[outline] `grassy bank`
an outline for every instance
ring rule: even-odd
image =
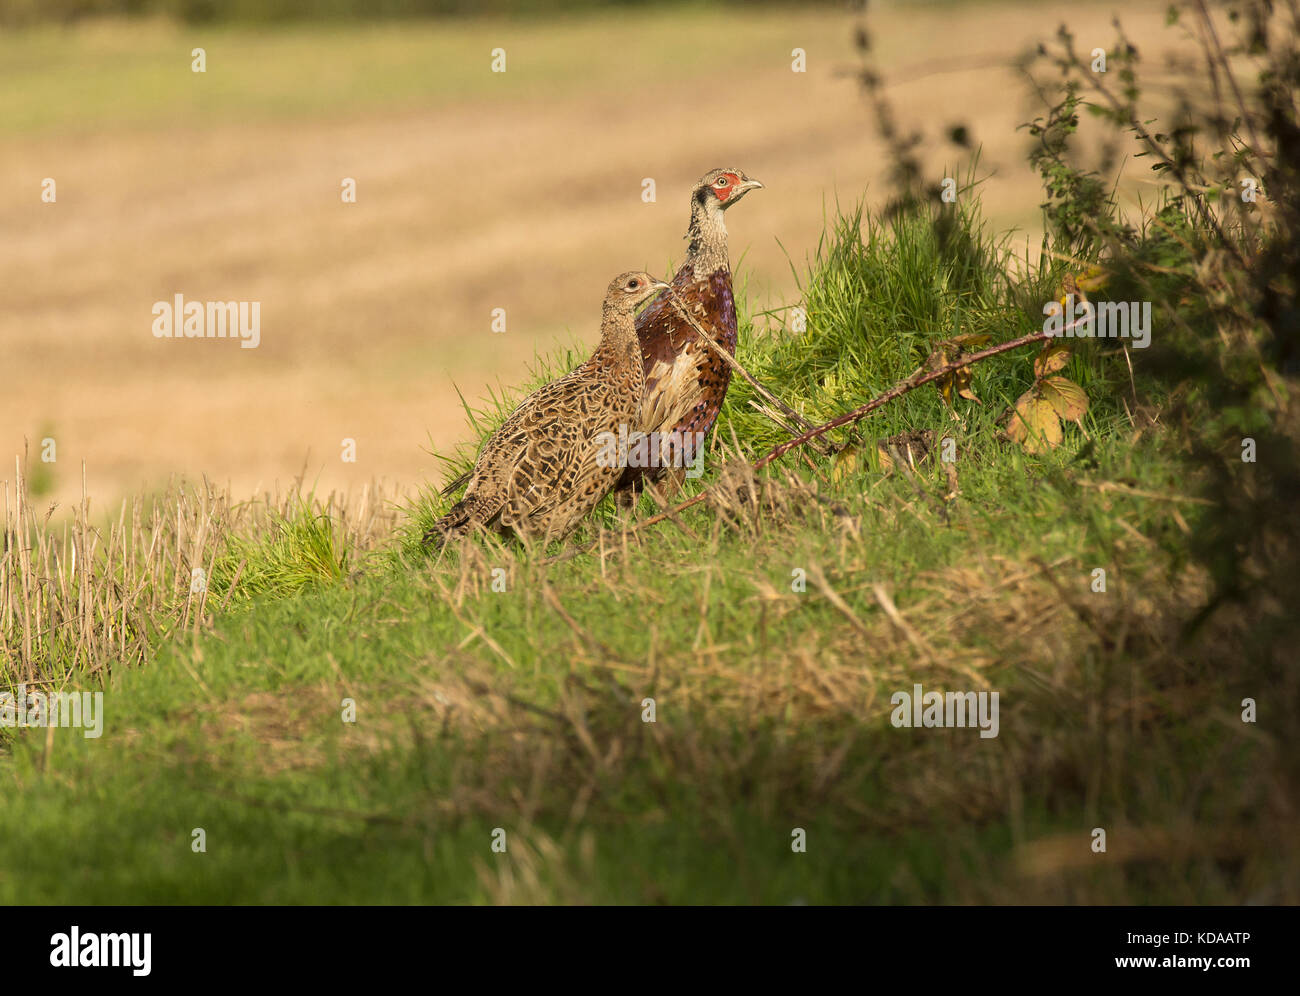
[[[36,678],[105,691],[103,737],[37,729],[0,732],[0,900],[7,902],[1230,902],[1295,900],[1294,823],[1272,781],[1279,741],[1238,719],[1242,696],[1263,694],[1256,673],[1232,664],[1245,622],[1224,616],[1186,640],[1180,622],[1209,582],[1185,549],[1207,506],[1160,426],[1158,384],[1132,385],[1122,350],[1080,349],[1066,370],[1089,390],[1091,409],[1055,449],[1033,455],[1003,438],[997,417],[1034,381],[1030,355],[1014,353],[977,367],[971,388],[981,400],[950,407],[929,387],[830,441],[838,452],[753,479],[741,461],[783,437],[736,385],[713,442],[708,502],[650,530],[626,531],[608,508],[570,548],[530,552],[485,540],[426,560],[413,538],[447,502],[432,489],[395,521],[294,504],[216,527],[202,550],[220,597],[188,609],[191,547],[173,535],[159,603],[185,622],[154,635],[146,663],[95,662],[52,655],[36,673],[8,662],[5,684]],[[740,359],[814,421],[866,399],[919,366],[938,342],[960,331],[1010,337],[1033,329],[1026,299],[1052,299],[1059,266],[1014,279],[1003,247],[982,233],[971,197],[954,240],[921,217],[883,225],[852,212],[832,222],[820,252],[801,277],[807,329],[756,335],[746,314]],[[999,692],[999,735],[982,739],[976,729],[897,729],[890,696],[918,684],[926,690]],[[927,429],[957,439],[956,479],[932,458],[885,473],[874,440]],[[481,434],[510,399],[478,413]],[[1107,830],[1109,851],[1092,852],[1093,829]]]

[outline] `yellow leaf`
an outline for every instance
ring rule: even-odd
[[[1071,355],[1071,351],[1069,347],[1059,342],[1054,342],[1048,344],[1034,359],[1034,372],[1036,380],[1060,370],[1067,364]]]
[[[1075,281],[1079,290],[1086,292],[1096,291],[1104,287],[1108,281],[1110,275],[1099,266],[1092,266],[1082,274],[1076,275]]]
[[[924,369],[933,371],[959,360],[968,352],[967,347],[976,347],[987,344],[993,337],[988,333],[967,333],[938,342],[927,359]],[[954,392],[958,397],[979,402],[970,387],[973,375],[969,367],[962,367],[935,381],[936,388],[948,405],[952,405]]]
[[[936,387],[945,403],[951,406],[952,402],[953,376],[949,375],[936,381]]]
[[[1039,397],[1031,390],[1020,398],[1005,430],[1009,438],[1018,443],[1029,453],[1040,453],[1059,445],[1063,435],[1060,420],[1052,406]]]
[[[966,351],[970,348],[985,345],[991,341],[991,334],[983,333],[967,333],[943,341],[940,345],[945,346],[957,346],[959,351]]]
[[[1040,395],[1043,401],[1050,405],[1060,418],[1078,421],[1089,408],[1089,401],[1082,387],[1067,378],[1060,376],[1053,376],[1045,379],[1039,385]]]
[[[1094,265],[1077,274],[1067,273],[1063,279],[1058,299],[1064,307],[1067,297],[1072,296],[1084,301],[1088,300],[1087,293],[1105,287],[1110,275],[1100,267]]]

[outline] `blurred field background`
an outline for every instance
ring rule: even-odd
[[[54,437],[58,460],[31,477],[41,495],[66,505],[81,495],[81,463],[99,509],[177,474],[207,475],[239,495],[305,474],[325,489],[381,478],[402,489],[442,474],[428,452],[466,437],[458,389],[472,402],[495,384],[518,384],[536,350],[596,340],[599,292],[613,272],[637,266],[663,271],[682,254],[688,184],[711,166],[734,163],[768,184],[730,218],[733,265],[742,257],[751,312],[797,300],[793,266],[814,250],[834,200],[884,202],[883,151],[854,78],[853,13],[837,5],[574,5],[561,16],[537,17],[542,5],[495,3],[492,16],[348,20],[351,4],[257,3],[0,1],[0,269],[3,279],[0,452],[14,454]],[[982,205],[994,229],[1017,228],[1037,253],[1040,198],[1023,158],[1029,101],[1010,64],[1023,45],[1067,22],[1085,47],[1110,42],[1112,3],[873,3],[874,53],[895,106],[932,137],[961,121],[981,151]],[[217,340],[156,340],[150,332],[152,303],[182,293],[189,300],[261,301],[263,342],[256,350]],[[1127,3],[1124,23],[1135,38],[1161,44],[1163,3]],[[364,5],[380,13],[443,12],[465,4]],[[357,204],[340,202],[341,178],[357,179]],[[491,334],[490,311],[506,308],[508,333]],[[40,202],[42,178],[57,180],[57,204]],[[508,72],[489,72],[495,47],[507,49]],[[791,72],[791,49],[807,50],[807,73]],[[658,202],[641,202],[642,178],[656,179]],[[207,73],[191,72],[192,48],[206,49]],[[356,439],[356,463],[340,460],[342,439]],[[924,154],[941,158],[960,150],[931,145]],[[127,10],[135,17],[80,16]]]

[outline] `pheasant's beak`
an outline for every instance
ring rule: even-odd
[[[739,187],[740,190],[745,191],[753,189],[764,189],[764,184],[757,180],[746,178]]]
[[[667,289],[670,285],[663,281],[656,281],[650,285],[653,290],[659,291]]]

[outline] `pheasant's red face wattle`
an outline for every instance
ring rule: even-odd
[[[720,202],[725,203],[732,194],[740,181],[736,175],[728,173],[718,179],[713,185],[713,190],[715,195]]]

